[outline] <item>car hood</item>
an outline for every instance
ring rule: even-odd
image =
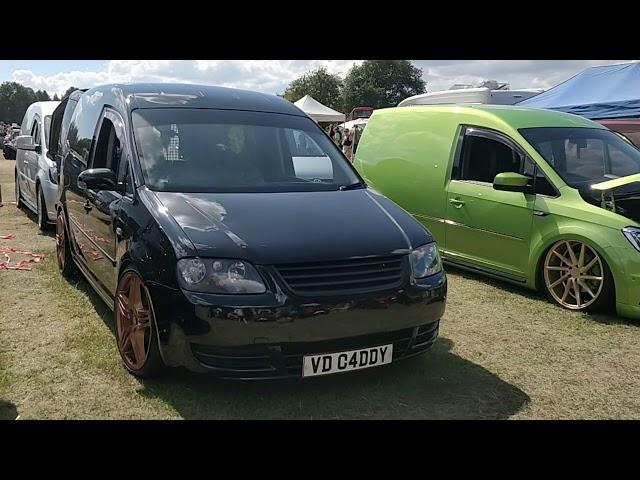
[[[156,196],[194,245],[198,255],[207,257],[240,258],[261,264],[308,262],[408,252],[410,248],[433,241],[428,232],[407,213],[384,197],[366,189],[347,191],[267,193],[189,193],[155,192]]]

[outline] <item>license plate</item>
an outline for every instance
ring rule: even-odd
[[[336,353],[305,356],[303,360],[303,377],[331,374],[367,368],[381,365],[391,363],[393,351],[393,344],[386,345]]]

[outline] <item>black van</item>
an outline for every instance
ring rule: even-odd
[[[275,378],[323,375],[385,364],[426,351],[437,338],[439,320],[445,310],[446,278],[432,237],[417,221],[389,200],[371,190],[321,128],[287,100],[259,93],[207,86],[166,84],[106,85],[70,95],[52,116],[51,153],[59,164],[59,206],[56,233],[58,266],[65,277],[79,270],[113,311],[117,344],[126,368],[135,376],[150,376],[166,366],[183,366],[195,371],[214,372],[226,378]]]

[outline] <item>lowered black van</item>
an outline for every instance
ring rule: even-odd
[[[55,111],[52,120],[52,154],[59,163],[59,205],[56,234],[58,266],[65,277],[79,270],[113,311],[117,344],[126,368],[136,376],[150,376],[166,366],[183,366],[194,371],[214,372],[223,377],[246,379],[314,376],[382,365],[426,351],[437,338],[439,320],[445,310],[446,279],[433,238],[418,222],[392,202],[370,189],[323,130],[294,105],[273,95],[208,86],[162,84],[106,85],[74,94]]]

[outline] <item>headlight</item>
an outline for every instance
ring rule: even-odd
[[[636,250],[640,251],[640,228],[634,227],[626,227],[621,230],[629,242],[633,245]]]
[[[255,267],[246,261],[231,259],[209,259],[189,258],[179,260],[177,264],[178,280],[181,287],[188,290],[206,293],[227,294],[251,294],[264,293],[266,289],[265,285]]]
[[[422,278],[439,273],[442,269],[442,263],[435,242],[420,247],[412,251],[410,256],[412,269],[414,278]]]
[[[49,177],[51,182],[55,184],[59,183],[58,182],[58,177],[57,168],[54,164],[53,166],[49,168],[48,173],[49,171]]]

